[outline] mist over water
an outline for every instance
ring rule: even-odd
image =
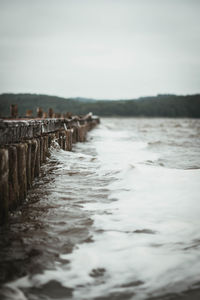
[[[54,148],[48,163],[44,166],[41,178],[36,181],[33,190],[29,192],[28,201],[21,210],[12,217],[8,228],[1,229],[0,250],[0,257],[2,292],[3,299],[29,299],[34,300],[45,299],[73,299],[80,300],[93,299],[113,300],[162,298],[170,294],[179,299],[180,293],[199,288],[200,276],[200,210],[199,193],[200,171],[200,120],[190,119],[154,119],[140,118],[121,119],[104,119],[98,128],[89,133],[87,142],[75,145],[73,153]]]

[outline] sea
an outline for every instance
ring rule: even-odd
[[[140,118],[102,118],[100,125],[88,133],[87,142],[75,144],[72,152],[61,150],[56,141],[50,150],[51,154],[47,162],[42,168],[40,177],[36,179],[23,206],[11,216],[8,224],[0,229],[0,300],[62,300],[66,299],[83,300],[123,300],[132,299],[136,300],[169,299],[200,299],[200,119]]]

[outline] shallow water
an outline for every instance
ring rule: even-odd
[[[87,142],[75,145],[73,153],[54,148],[48,163],[43,167],[41,176],[35,183],[23,208],[13,215],[8,225],[1,229],[0,249],[0,265],[1,269],[0,280],[2,284],[1,299],[71,299],[81,300],[86,299],[122,300],[129,299],[199,299],[200,267],[200,198],[199,193],[200,171],[200,120],[188,119],[116,119],[104,119],[98,128],[89,133]]]

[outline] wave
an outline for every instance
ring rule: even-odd
[[[97,130],[89,133],[88,143],[75,145],[74,152],[65,152],[56,148],[52,154],[52,160],[57,160],[60,164],[54,173],[56,178],[48,191],[47,200],[42,199],[43,210],[41,217],[45,224],[37,230],[30,231],[31,235],[44,234],[44,240],[50,234],[49,243],[44,245],[48,252],[48,256],[52,252],[55,259],[55,265],[51,268],[43,268],[41,273],[35,273],[10,284],[10,288],[19,289],[23,300],[23,290],[25,294],[39,300],[41,296],[53,298],[46,289],[58,289],[61,293],[69,293],[67,297],[77,300],[88,299],[110,299],[114,298],[123,299],[134,297],[138,299],[147,299],[150,294],[153,298],[158,295],[183,291],[191,287],[200,276],[199,231],[200,223],[199,219],[200,211],[199,193],[200,171],[195,160],[199,161],[197,148],[184,148],[184,140],[188,137],[173,134],[175,126],[170,120],[128,120],[121,124],[128,122],[128,130],[124,125],[123,130],[119,130],[119,121],[107,120],[105,126],[100,125]],[[174,144],[182,142],[181,151],[169,146],[169,142]],[[169,136],[163,136],[163,132],[160,128],[167,128]],[[39,240],[29,235],[31,245]],[[24,232],[26,242],[29,231]],[[40,219],[37,210],[36,221]],[[43,204],[48,201],[48,209]],[[48,188],[44,183],[42,189]],[[142,132],[142,126],[147,132]],[[73,235],[68,234],[73,231]],[[22,246],[26,247],[25,242]]]

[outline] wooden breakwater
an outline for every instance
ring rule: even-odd
[[[70,118],[48,118],[44,119],[40,118],[34,119],[1,119],[0,122],[0,224],[5,223],[8,217],[10,211],[14,210],[23,203],[35,177],[39,176],[41,166],[46,160],[49,154],[49,149],[55,141],[59,144],[61,149],[71,151],[73,143],[85,141],[87,132],[97,125],[99,123],[99,119],[90,113],[84,117],[70,116]]]

